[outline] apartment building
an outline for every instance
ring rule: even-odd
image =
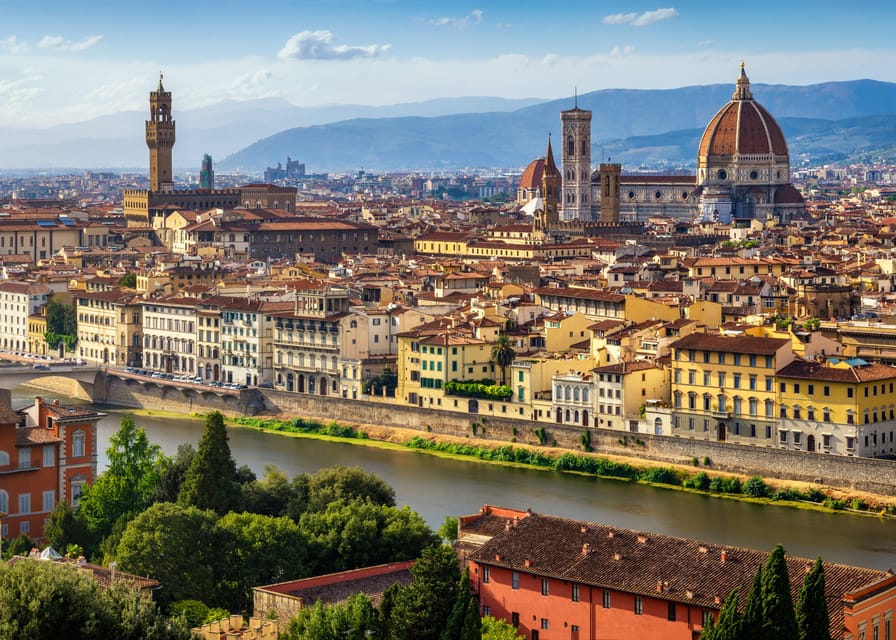
[[[123,366],[142,366],[142,299],[135,292],[118,289],[88,293],[81,293],[76,299],[76,307],[78,335],[77,351],[80,358],[92,364]]]
[[[200,301],[196,299],[177,297],[166,297],[141,301],[143,322],[143,367],[163,373],[197,376],[197,311]]]
[[[11,351],[27,352],[29,345],[28,339],[29,333],[28,326],[29,316],[40,313],[40,309],[47,304],[52,290],[45,284],[32,284],[23,282],[5,281],[0,283],[0,348]]]

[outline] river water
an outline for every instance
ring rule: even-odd
[[[645,531],[692,538],[707,542],[768,550],[781,542],[790,554],[879,569],[896,568],[896,520],[759,505],[604,479],[591,478],[546,470],[512,468],[469,461],[440,458],[413,451],[393,451],[345,443],[286,437],[244,429],[231,429],[230,446],[238,465],[246,464],[261,477],[267,464],[274,464],[291,476],[337,464],[359,466],[385,479],[395,490],[397,503],[415,509],[434,529],[441,525],[446,515],[474,514],[484,503],[518,508]],[[179,444],[187,442],[196,445],[204,427],[201,421],[138,415],[136,421],[166,454],[173,455]],[[106,467],[105,449],[124,411],[104,410],[108,414],[99,424],[99,471]],[[18,390],[13,395],[13,408],[19,408],[34,400],[31,396]],[[61,402],[78,403],[62,397]]]

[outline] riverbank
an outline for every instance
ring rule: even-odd
[[[585,451],[573,453],[564,448],[521,444],[500,444],[473,436],[461,437],[439,434],[428,434],[424,437],[417,430],[370,424],[323,423],[301,418],[283,419],[238,417],[227,420],[231,426],[291,437],[330,440],[360,445],[417,452],[438,457],[471,460],[483,463],[531,468],[554,472],[570,473],[636,483],[661,488],[732,500],[834,513],[847,513],[885,518],[896,518],[896,499],[867,492],[846,490],[798,481],[784,481],[730,473],[713,469],[711,460],[694,460],[692,465],[666,464],[641,458],[599,454]]]

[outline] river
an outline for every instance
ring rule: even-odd
[[[591,478],[546,470],[514,468],[432,456],[412,451],[395,451],[345,443],[286,437],[245,429],[231,429],[230,444],[237,465],[247,465],[261,477],[267,464],[274,464],[291,476],[337,464],[359,466],[385,479],[395,490],[397,503],[415,509],[434,529],[441,525],[446,515],[474,514],[484,503],[518,508],[645,531],[698,539],[705,542],[768,550],[781,542],[789,554],[879,569],[896,568],[896,520],[761,505],[639,485],[608,479]],[[136,421],[167,455],[175,454],[178,445],[187,442],[196,445],[204,427],[200,421],[138,415]],[[106,467],[105,449],[124,411],[104,410],[108,415],[100,421],[99,433],[99,471]],[[13,408],[20,408],[34,399],[19,388],[13,395]],[[61,402],[78,403],[62,397]]]

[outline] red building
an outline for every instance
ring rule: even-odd
[[[769,553],[736,547],[704,544],[693,540],[627,530],[594,523],[485,506],[478,515],[461,518],[459,544],[468,561],[472,580],[484,614],[506,619],[530,640],[611,640],[637,638],[641,640],[696,640],[709,616],[717,619],[721,605],[732,589],[739,588],[742,609],[757,567],[766,562]],[[832,638],[847,640],[891,640],[892,613],[896,607],[896,576],[890,573],[825,562],[824,567]],[[812,562],[805,558],[786,558],[794,601]]]
[[[36,398],[34,404],[15,413],[7,406],[0,405],[0,513],[6,513],[2,520],[2,538],[8,540],[23,533],[34,539],[41,539],[44,534],[44,523],[59,500],[65,500],[74,506],[84,486],[93,482],[96,475],[97,457],[97,422],[104,415],[86,408],[62,406],[56,401],[48,403]]]

